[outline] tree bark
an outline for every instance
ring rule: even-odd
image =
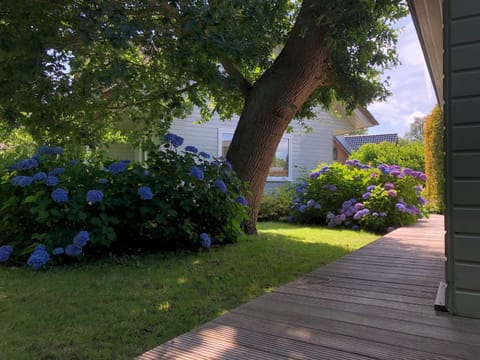
[[[325,37],[325,29],[317,21],[320,15],[315,5],[315,1],[303,1],[303,4],[295,24],[283,49],[273,64],[257,81],[249,90],[245,98],[245,104],[230,146],[227,157],[241,180],[248,184],[248,191],[246,196],[251,210],[249,220],[245,225],[246,233],[256,233],[256,223],[264,188],[277,147],[289,124],[297,112],[316,88],[325,83],[328,70],[328,62],[329,53]]]

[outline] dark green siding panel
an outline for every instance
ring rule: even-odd
[[[476,43],[453,48],[451,51],[451,65],[453,71],[466,70],[474,69],[479,67],[478,60],[480,57],[480,44]]]
[[[480,124],[478,125],[465,126],[460,128],[452,128],[452,151],[465,150],[480,150]]]
[[[449,174],[455,178],[480,178],[480,154],[453,154],[452,159],[452,174]]]
[[[466,181],[454,180],[453,183],[452,193],[454,197],[454,201],[456,206],[472,206],[480,204],[480,181]]]
[[[471,16],[476,14],[480,14],[480,0],[452,0],[451,3],[451,15],[453,19],[460,17]],[[433,1],[429,0],[427,1]]]
[[[457,45],[473,42],[480,41],[480,32],[475,30],[480,28],[480,16],[456,21],[452,21],[450,30],[451,36],[451,45]]]
[[[466,208],[454,208],[452,212],[452,229],[454,233],[475,234],[480,234],[480,208],[476,209]]]
[[[467,123],[478,122],[480,123],[480,98],[475,98],[473,99],[461,99],[453,100],[451,104],[451,108],[452,116],[451,120],[453,125],[458,125]]]
[[[467,261],[480,262],[480,235],[473,236],[461,235],[456,235],[454,238],[454,242],[456,259],[462,261]]]
[[[455,298],[456,304],[455,308],[457,308],[455,312],[459,315],[463,315],[464,316],[480,318],[480,294],[460,291],[456,291]]]
[[[452,98],[470,96],[480,96],[480,71],[475,71],[477,72],[461,73],[452,74],[451,79],[451,86]]]
[[[456,263],[456,273],[455,271],[456,278],[456,287],[459,289],[467,290],[480,291],[480,264],[476,265],[477,264],[462,264]]]

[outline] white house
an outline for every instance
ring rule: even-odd
[[[335,110],[335,114],[319,108],[314,112],[318,115],[313,119],[304,121],[307,126],[314,131],[308,132],[300,126],[296,121],[292,121],[292,132],[285,134],[278,147],[265,190],[270,191],[276,187],[285,183],[294,181],[301,177],[306,171],[314,168],[321,162],[333,162],[333,152],[332,145],[334,135],[347,133],[360,129],[378,125],[378,123],[366,109],[357,109],[349,117],[340,109]],[[175,120],[170,128],[170,132],[183,137],[185,141],[183,146],[192,145],[213,156],[225,156],[237,124],[238,118],[228,121],[223,121],[217,116],[213,116],[209,122],[200,123],[201,117],[199,111],[194,111],[188,118]],[[127,144],[113,144],[110,149],[110,156],[119,159],[125,159],[137,161],[141,161],[145,159],[143,152]]]

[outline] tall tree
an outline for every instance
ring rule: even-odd
[[[424,129],[426,118],[424,117],[414,117],[414,121],[410,124],[410,128],[408,132],[405,134],[405,138],[409,141],[418,142],[423,142],[424,138]]]
[[[5,0],[0,9],[0,116],[13,126],[21,124],[42,140],[92,142],[117,119],[126,117],[143,122],[146,140],[154,133],[162,134],[174,117],[184,116],[195,106],[200,107],[205,121],[216,110],[224,120],[240,113],[240,119],[227,156],[242,180],[249,183],[248,200],[252,209],[248,232],[254,232],[260,202],[269,168],[282,135],[294,117],[303,118],[312,116],[312,107],[319,104],[327,108],[333,103],[341,103],[349,110],[385,99],[389,95],[388,84],[380,79],[382,70],[398,63],[395,51],[396,33],[390,25],[406,14],[407,10],[403,0],[278,0],[271,1],[255,0],[164,0],[98,1],[65,0],[20,2]]]

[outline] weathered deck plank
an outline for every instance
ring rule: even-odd
[[[401,228],[367,246],[348,255],[272,292],[246,304],[188,333],[178,337],[140,356],[140,360],[169,359],[349,359],[480,359],[480,320],[457,317],[435,311],[433,305],[438,284],[444,278],[443,220],[442,216],[433,216],[412,226]]]

